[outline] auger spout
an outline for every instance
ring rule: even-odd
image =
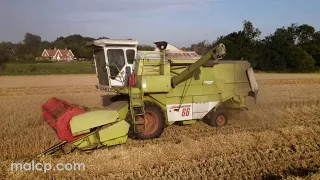
[[[176,76],[172,77],[172,87],[175,87],[182,82],[188,79],[188,77],[198,69],[204,64],[210,60],[218,60],[222,58],[226,53],[226,49],[224,44],[220,43],[216,46],[201,58],[197,61],[191,65],[182,72]]]

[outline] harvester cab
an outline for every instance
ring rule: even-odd
[[[144,140],[160,137],[166,126],[176,123],[185,124],[192,124],[200,120],[206,121],[211,126],[217,127],[226,125],[228,121],[227,109],[247,109],[246,102],[248,97],[252,97],[256,100],[258,91],[258,87],[253,70],[249,62],[243,61],[222,60],[226,53],[226,47],[221,43],[217,45],[202,57],[194,52],[172,51],[167,50],[168,43],[164,41],[156,42],[158,51],[137,51],[137,40],[120,40],[100,39],[88,43],[93,49],[99,89],[114,90],[120,98],[125,100],[113,102],[102,110],[88,111],[57,98],[51,98],[42,106],[43,118],[56,130],[58,137],[62,142],[48,149],[39,155],[54,154],[59,153],[67,143],[81,150],[90,150],[102,147],[126,143],[128,138]]]
[[[133,71],[135,59],[136,58],[138,41],[134,40],[124,40],[101,39],[86,43],[88,47],[92,47],[93,51],[94,61],[97,74],[98,82],[97,88],[103,90],[109,90],[113,87],[120,86],[126,86],[128,83],[128,79]]]
[[[94,60],[98,82],[97,86],[96,84],[97,89],[110,91],[110,89],[118,87],[126,87],[131,85],[135,85],[135,77],[137,70],[135,68],[136,60],[142,59],[155,60],[159,60],[164,54],[175,59],[179,59],[183,60],[190,59],[195,61],[201,58],[196,52],[192,51],[183,51],[176,48],[170,52],[167,48],[168,43],[164,41],[156,42],[155,43],[157,49],[153,51],[137,51],[137,47],[138,43],[136,40],[110,39],[99,39],[87,43],[87,46],[93,49]]]

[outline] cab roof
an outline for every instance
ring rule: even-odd
[[[136,47],[138,45],[138,41],[137,40],[133,40],[117,39],[97,39],[99,40],[94,40],[86,43],[87,46],[105,47],[110,46],[114,46],[131,47]]]

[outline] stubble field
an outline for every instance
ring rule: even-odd
[[[260,88],[257,106],[250,102],[250,109],[239,114],[233,113],[228,125],[221,128],[211,127],[202,122],[186,126],[170,126],[166,128],[161,138],[145,141],[139,141],[129,140],[126,144],[106,149],[101,149],[91,152],[76,152],[56,158],[46,157],[38,159],[34,157],[47,148],[58,142],[55,132],[42,120],[41,105],[48,99],[53,96],[59,97],[72,103],[84,105],[92,109],[102,108],[102,97],[106,93],[95,90],[96,77],[92,75],[68,75],[32,76],[0,77],[0,177],[11,179],[41,179],[45,178],[56,179],[268,179],[295,178],[320,179],[319,173],[320,167],[320,74],[256,74]],[[85,171],[49,171],[45,173],[38,171],[10,171],[11,162],[29,162],[33,160],[54,164],[72,162],[81,162],[85,164]]]

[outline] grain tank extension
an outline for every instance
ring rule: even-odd
[[[75,149],[88,150],[125,143],[130,138],[140,140],[159,138],[166,127],[175,123],[184,124],[193,124],[200,120],[204,121],[209,125],[214,127],[225,126],[228,121],[227,109],[246,109],[246,101],[248,97],[257,98],[258,87],[251,64],[246,61],[240,61],[222,60],[226,53],[225,44],[219,44],[202,57],[194,52],[176,51],[166,50],[167,42],[163,41],[155,43],[159,51],[137,51],[137,42],[133,40],[119,40],[101,39],[87,43],[93,49],[98,83],[96,88],[115,92],[119,100],[113,102],[101,110],[88,111],[57,98],[53,98],[46,102],[42,107],[44,118],[56,131],[61,142],[39,155],[58,154],[66,144],[71,144]]]

